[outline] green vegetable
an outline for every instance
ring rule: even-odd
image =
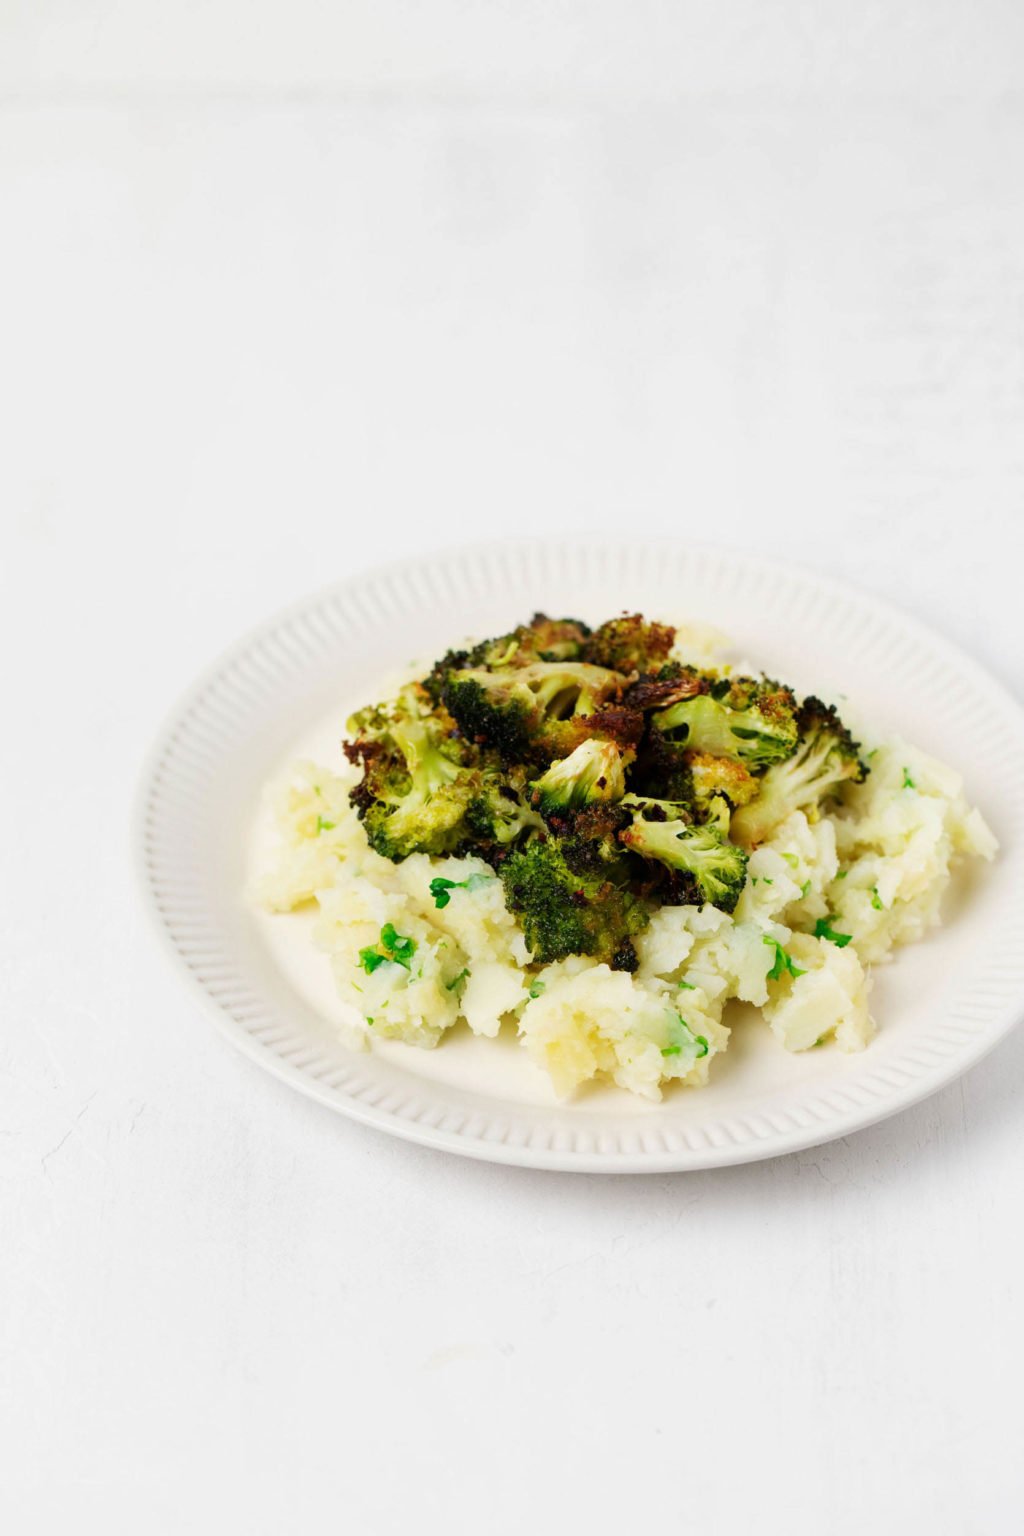
[[[774,959],[772,967],[767,974],[769,979],[778,980],[787,972],[794,980],[806,972],[796,966],[792,958],[782,944],[770,934],[762,934],[763,942],[774,950]]]
[[[662,881],[662,899],[673,904],[712,905],[728,913],[734,911],[745,882],[748,855],[712,827],[688,825],[681,817],[668,820],[647,819],[642,813],[635,815],[631,825],[619,833],[619,840],[629,851],[665,866]],[[645,805],[638,797],[631,797],[637,804]]]
[[[818,920],[815,925],[814,932],[814,937],[828,940],[840,948],[846,947],[851,941],[852,935],[834,931],[830,924],[830,919],[826,917]]]
[[[805,899],[810,891],[812,881],[808,878],[802,885],[800,894],[802,899]]]
[[[617,969],[634,970],[638,960],[631,940],[648,925],[649,915],[645,905],[611,878],[614,868],[604,869],[595,855],[594,867],[588,868],[578,856],[583,852],[568,840],[562,841],[552,837],[511,853],[501,865],[500,872],[508,907],[518,915],[534,960],[544,964],[571,954],[589,954]]]
[[[796,810],[812,810],[846,783],[862,782],[868,771],[857,755],[859,749],[833,709],[810,697],[805,701],[798,714],[800,738],[795,752],[784,761],[773,764],[763,776],[757,798],[740,808],[732,818],[731,836],[745,847],[753,847],[763,842],[780,823]]]
[[[545,983],[539,980],[535,980],[528,989],[528,994],[531,999],[536,999],[544,993],[545,989]]]
[[[661,1054],[666,1057],[680,1055],[684,1047],[699,1046],[695,1053],[696,1059],[700,1059],[708,1054],[709,1046],[707,1039],[701,1035],[696,1035],[682,1017],[677,1012],[673,1018],[673,1029],[676,1034],[682,1034],[682,1038],[663,1048]]]
[[[917,785],[911,776],[908,769],[904,766],[903,771],[902,788],[916,789]]]
[[[880,897],[877,886],[872,888],[871,899],[871,905],[876,910],[885,910],[885,906]]]
[[[317,820],[317,832],[319,836],[320,832],[333,830],[337,824],[318,815]]]
[[[566,757],[553,763],[543,775],[531,785],[531,801],[534,807],[545,813],[559,812],[599,802],[620,800],[626,792],[624,757],[615,742],[591,738],[582,742]]]
[[[470,969],[464,968],[459,974],[446,984],[446,990],[451,992],[456,990],[470,975]]]
[[[449,904],[451,890],[462,889],[471,892],[492,881],[496,876],[476,872],[470,875],[466,880],[458,882],[442,877],[436,877],[431,880],[429,888],[436,908],[441,910]]]
[[[681,700],[653,716],[653,726],[665,736],[685,744],[689,750],[715,757],[737,758],[754,770],[782,760],[793,754],[797,745],[796,700],[789,691],[768,680],[738,678],[712,683],[708,691]]]
[[[371,974],[382,964],[389,960],[410,970],[411,959],[417,948],[417,942],[412,938],[398,934],[391,922],[382,927],[378,946],[369,946],[359,951],[359,959],[367,974]]]

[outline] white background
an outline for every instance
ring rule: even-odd
[[[531,1174],[448,1159],[346,1124],[236,1058],[174,987],[141,927],[126,868],[126,815],[142,750],[169,702],[211,654],[274,607],[345,572],[467,535],[630,531],[732,542],[853,580],[925,617],[1024,693],[1024,8],[1010,0],[842,4],[609,0],[120,3],[116,0],[0,2],[0,401],[2,872],[0,879],[0,1524],[10,1533],[145,1533],[677,1531],[982,1536],[1020,1530],[1022,1032],[935,1100],[851,1140],[750,1169],[633,1181]]]

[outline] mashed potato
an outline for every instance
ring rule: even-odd
[[[746,885],[733,917],[711,907],[662,907],[635,942],[640,964],[633,975],[578,955],[543,967],[532,964],[521,930],[505,905],[500,880],[476,857],[436,859],[417,854],[396,865],[370,849],[348,793],[358,775],[300,763],[272,796],[283,843],[275,867],[258,882],[257,899],[271,911],[316,903],[315,941],[329,959],[339,993],[350,1008],[363,1044],[377,1036],[432,1048],[461,1019],[478,1035],[495,1036],[503,1023],[516,1028],[523,1046],[563,1097],[592,1079],[605,1079],[653,1100],[667,1083],[704,1084],[714,1057],[729,1046],[724,1007],[733,997],[757,1006],[783,1048],[799,1052],[830,1039],[846,1051],[863,1049],[873,1035],[867,967],[885,961],[895,946],[916,940],[940,921],[940,904],[957,860],[970,854],[992,859],[997,844],[978,811],[968,807],[956,772],[898,740],[875,749],[867,781],[845,790],[842,802],[815,822],[796,811],[750,857]],[[454,883],[447,904],[438,909],[429,885],[438,875]],[[394,952],[381,942],[382,932],[395,934]]]

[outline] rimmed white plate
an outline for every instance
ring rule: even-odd
[[[253,1060],[305,1093],[355,1119],[418,1142],[480,1158],[551,1169],[632,1172],[696,1169],[769,1157],[847,1134],[926,1097],[977,1061],[1024,1014],[1024,884],[1016,877],[1024,835],[1024,712],[1004,690],[967,657],[911,619],[869,597],[805,572],[720,550],[662,543],[629,546],[523,543],[460,548],[359,575],[290,609],[244,639],[211,667],[173,711],[145,768],[135,819],[137,866],[146,905],[182,980],[205,1013]],[[613,1088],[594,1089],[562,1105],[513,1040],[487,1041],[456,1033],[432,1053],[390,1042],[359,1053],[342,1045],[326,960],[311,947],[303,916],[267,919],[245,897],[246,879],[262,836],[261,787],[296,754],[335,752],[349,704],[371,695],[379,677],[467,636],[497,633],[538,609],[596,620],[625,608],[715,625],[730,634],[738,653],[805,689],[848,696],[851,714],[883,734],[894,731],[957,766],[1003,845],[996,865],[965,871],[949,904],[946,926],[878,971],[871,1004],[881,1030],[867,1052],[849,1057],[833,1047],[796,1056],[785,1053],[762,1024],[741,1021],[706,1090],[678,1090],[654,1106]]]

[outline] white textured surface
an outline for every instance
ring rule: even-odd
[[[124,817],[143,746],[174,694],[212,653],[281,602],[375,560],[493,524],[521,532],[691,528],[858,581],[938,625],[1024,693],[1019,571],[1024,550],[1024,52],[1017,4],[668,4],[171,6],[41,2],[0,14],[0,516],[4,691],[0,1007],[0,1513],[15,1532],[216,1532],[591,1529],[665,1525],[732,1533],[1014,1533],[1019,1525],[1020,1188],[1024,1031],[954,1087],[899,1119],[817,1152],[739,1170],[628,1182],[524,1173],[444,1159],[347,1124],[250,1069],[190,1010],[139,928],[126,869]]]

